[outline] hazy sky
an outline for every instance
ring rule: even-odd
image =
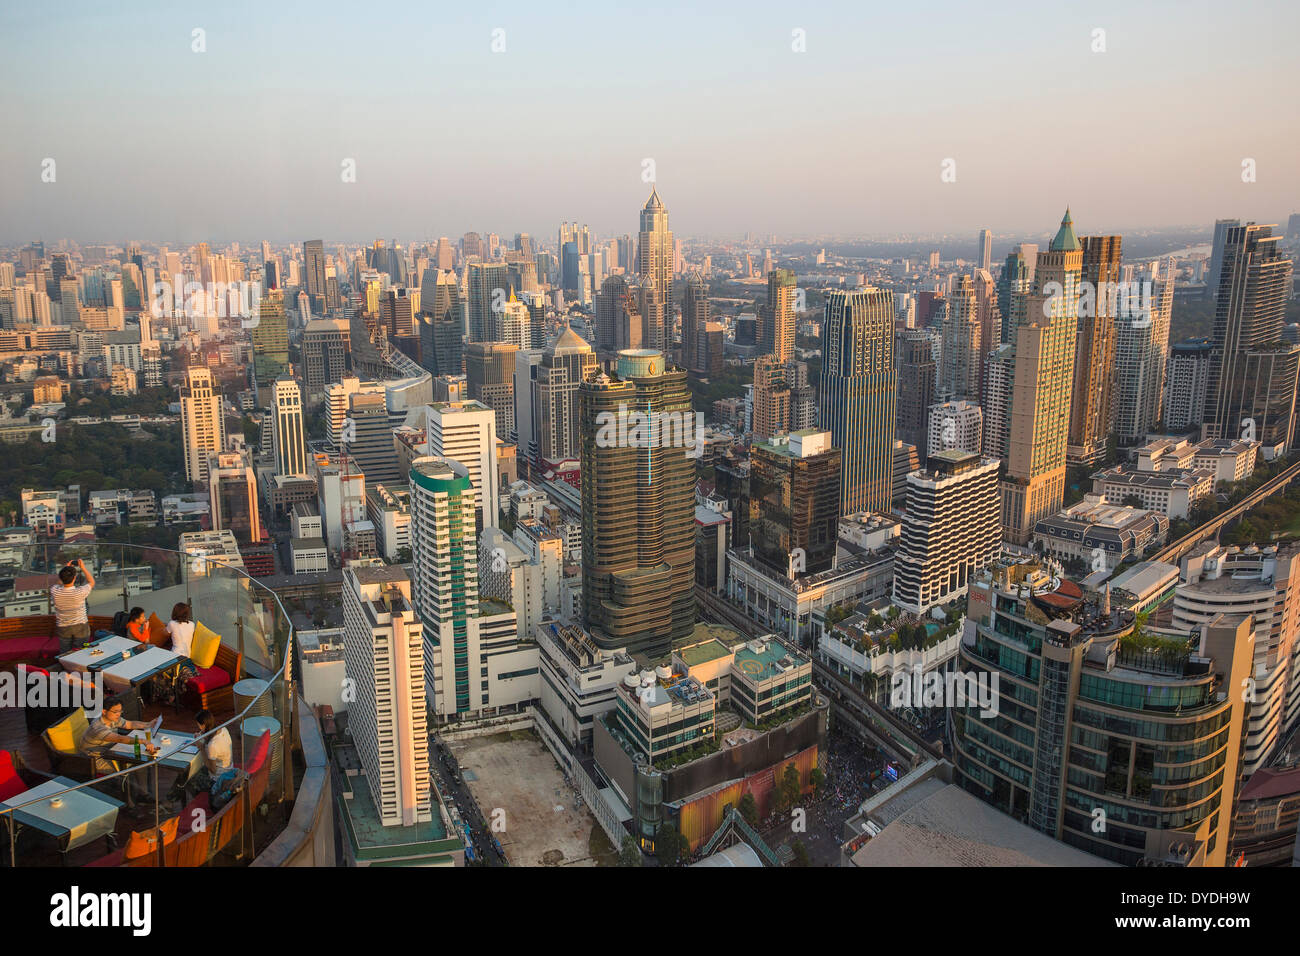
[[[1294,2],[1034,3],[907,2],[875,3],[538,3],[156,3],[6,3],[0,16],[0,243],[69,237],[85,240],[424,239],[470,231],[553,235],[561,218],[589,223],[601,235],[636,231],[636,211],[648,192],[641,166],[650,157],[675,231],[685,235],[755,233],[788,235],[1049,230],[1068,202],[1081,232],[1192,224],[1229,216],[1272,221],[1300,208],[1300,134],[1296,99],[1300,5]],[[341,182],[343,159],[356,160],[356,183]],[[1244,158],[1255,159],[1256,183],[1241,182]],[[941,163],[955,159],[956,182],[941,182]],[[56,182],[41,182],[44,159],[55,159]],[[205,30],[206,53],[192,52],[194,28]],[[793,52],[794,30],[805,30],[806,52]],[[1105,53],[1092,53],[1096,28],[1104,29]],[[497,28],[504,30],[504,53],[491,51]]]

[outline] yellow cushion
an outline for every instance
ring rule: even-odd
[[[135,859],[156,851],[156,828],[150,828],[144,831],[136,831],[131,833],[123,855],[125,859]],[[163,845],[167,846],[175,841],[178,829],[179,817],[175,817],[162,823],[159,828],[163,836]]]
[[[213,667],[221,642],[221,637],[198,621],[195,628],[190,657],[197,668],[204,669]]]
[[[83,709],[79,708],[71,714],[48,728],[45,732],[51,746],[58,752],[64,754],[74,754],[78,752],[81,741],[88,729],[89,724]]]

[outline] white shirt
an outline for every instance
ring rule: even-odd
[[[192,622],[178,622],[172,619],[166,626],[165,630],[171,637],[173,651],[185,657],[190,657],[196,624]]]
[[[233,764],[232,747],[232,741],[228,730],[223,727],[216,731],[206,742],[206,756],[217,765],[212,772],[214,777],[224,771],[231,768]]]

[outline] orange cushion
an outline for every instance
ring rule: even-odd
[[[124,859],[135,859],[156,851],[156,835],[154,827],[143,831],[132,832],[124,851]],[[176,839],[179,821],[180,817],[174,817],[161,823],[159,828],[163,834],[163,846],[171,844]]]
[[[149,634],[149,644],[156,646],[163,646],[169,638],[166,632],[166,624],[160,619],[156,613],[151,613],[148,620]]]

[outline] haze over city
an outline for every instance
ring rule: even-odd
[[[390,237],[412,242],[471,230],[549,234],[560,219],[577,220],[604,234],[628,231],[627,211],[645,198],[644,159],[671,200],[678,235],[885,236],[907,233],[1043,232],[1069,204],[1094,232],[1208,223],[1225,214],[1276,222],[1293,210],[1300,144],[1294,119],[1272,102],[1268,89],[1294,86],[1300,9],[1293,5],[1184,3],[1075,5],[926,3],[877,6],[758,3],[638,7],[513,5],[434,9],[400,2],[367,11],[350,4],[77,4],[5,6],[0,21],[10,51],[0,65],[0,111],[7,119],[0,160],[0,240],[149,238],[172,241]],[[55,182],[41,182],[45,159],[58,163]],[[342,182],[341,164],[355,159],[355,182]],[[1245,159],[1255,162],[1255,182],[1242,182]],[[940,178],[950,158],[955,182]]]

